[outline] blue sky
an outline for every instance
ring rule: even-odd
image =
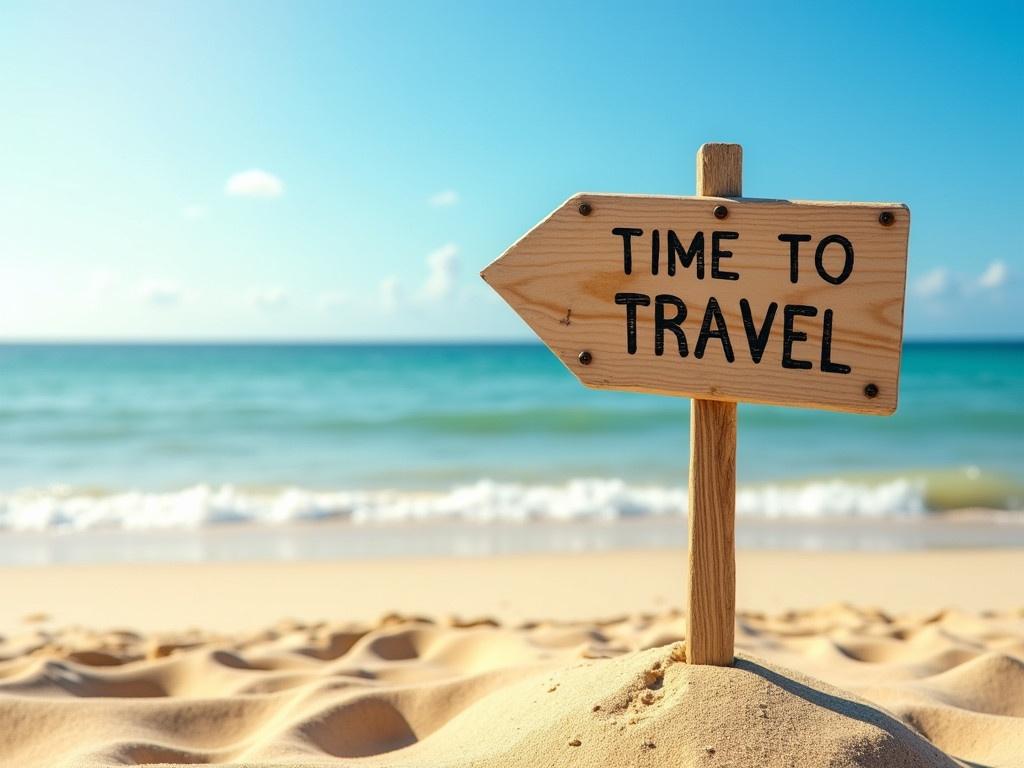
[[[478,280],[478,270],[566,197],[577,190],[693,194],[693,153],[705,140],[738,141],[745,146],[745,194],[761,197],[906,201],[913,211],[906,331],[909,337],[1022,335],[1024,303],[1015,298],[1024,283],[1024,14],[1015,4],[893,3],[539,3],[7,3],[0,10],[0,147],[0,338],[531,338],[528,329]]]

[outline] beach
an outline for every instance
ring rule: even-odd
[[[901,410],[891,419],[741,405],[736,507],[737,579],[736,661],[726,668],[688,664],[686,649],[687,401],[582,390],[543,347],[525,344],[431,345],[1,345],[0,577],[8,586],[0,616],[0,766],[78,768],[119,765],[352,766],[860,766],[1024,766],[1024,588],[1024,491],[1020,471],[1024,419],[1020,343],[911,345],[905,351]]]
[[[265,562],[7,567],[0,571],[5,583],[18,585],[5,600],[0,669],[0,719],[15,724],[0,741],[0,763],[23,766],[94,766],[118,764],[339,765],[655,765],[1024,766],[1024,596],[1014,575],[1024,566],[1020,549],[903,552],[821,552],[739,551],[737,662],[728,669],[685,665],[684,550],[446,558],[382,558],[336,562]]]
[[[1024,4],[676,3],[379,3],[29,2],[10,0],[0,10],[3,169],[0,193],[0,768],[1024,768],[1024,195],[1024,73],[1020,57]]]

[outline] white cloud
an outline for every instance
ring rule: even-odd
[[[450,207],[456,205],[460,199],[459,195],[454,189],[445,189],[431,196],[428,201],[431,206],[436,207]]]
[[[947,289],[949,285],[949,273],[945,268],[940,267],[934,269],[927,273],[917,280],[914,286],[915,292],[920,296],[924,298],[934,298],[944,293]]]
[[[422,289],[423,296],[430,300],[437,300],[445,298],[450,295],[453,290],[458,263],[458,247],[453,243],[447,243],[429,254],[426,259],[429,270],[428,277]]]
[[[226,181],[225,192],[230,196],[257,198],[277,198],[283,194],[284,185],[280,178],[268,172],[258,169],[250,169],[233,175]]]
[[[994,301],[1000,300],[999,290],[1010,281],[1010,272],[1006,263],[1000,260],[993,260],[978,275],[952,271],[944,267],[937,267],[918,278],[913,285],[914,294],[935,309],[939,309],[939,301],[944,298],[983,298]]]
[[[399,301],[400,293],[400,286],[396,277],[392,276],[388,276],[379,282],[378,291],[378,297],[380,308],[385,312],[392,312],[396,307]]]
[[[187,206],[182,209],[182,216],[188,220],[198,220],[206,217],[207,209],[202,206],[193,204]]]
[[[977,280],[977,284],[980,288],[987,289],[994,289],[1003,286],[1006,282],[1009,276],[1009,271],[1004,261],[997,260],[990,263]]]
[[[285,305],[288,300],[288,294],[282,287],[270,287],[254,290],[250,295],[250,303],[261,309],[277,309]]]
[[[172,306],[178,304],[184,296],[180,285],[172,281],[156,279],[150,279],[142,282],[139,288],[139,295],[146,303],[156,306]]]

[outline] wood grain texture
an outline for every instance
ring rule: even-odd
[[[735,611],[735,501],[737,404],[703,400],[692,400],[691,411],[688,530],[687,609],[687,661],[694,664],[729,665],[733,662]]]
[[[736,403],[694,399],[691,403],[689,480],[688,484],[687,663],[724,666],[733,664],[736,590],[735,553],[735,491],[737,424],[737,407]],[[696,188],[698,195],[735,196],[742,194],[742,149],[736,144],[705,144],[697,153]]]
[[[822,203],[711,197],[654,197],[581,193],[569,199],[488,267],[482,275],[579,379],[588,387],[661,393],[735,402],[744,401],[887,415],[896,409],[902,334],[909,210],[898,203]],[[625,307],[614,302],[620,291],[655,296],[668,293],[685,301],[688,316],[682,324],[689,348],[688,357],[679,356],[672,334],[667,334],[664,355],[654,354],[654,305],[637,309],[636,353],[627,353]],[[670,228],[688,243],[696,231],[706,232],[709,261],[712,231],[738,231],[739,239],[722,243],[734,256],[722,261],[722,268],[739,273],[739,280],[710,279],[707,266],[704,280],[697,279],[694,268],[677,268],[675,276],[667,275],[665,238]],[[843,234],[856,251],[852,273],[840,286],[824,281],[816,273],[814,244],[830,234]],[[721,342],[711,338],[701,360],[693,353],[702,319],[711,296],[718,300],[731,338],[735,362],[728,362]],[[816,318],[797,317],[793,326],[808,337],[793,344],[792,357],[813,362],[810,370],[783,368],[783,308],[787,303],[816,307]],[[772,301],[779,304],[762,359],[755,364],[744,330],[740,300],[746,298],[759,324]],[[831,360],[852,367],[848,375],[823,372],[820,362],[826,308],[833,310]],[[815,240],[801,246],[799,281],[791,284],[789,245],[777,239],[783,233],[808,233]],[[623,237],[611,234],[616,227],[642,228],[644,235],[633,240],[633,272],[624,274]],[[738,150],[714,149],[702,161],[697,174],[707,185],[717,183],[709,157],[716,153],[738,155]],[[661,239],[660,274],[651,274],[651,232],[658,228]],[[842,270],[842,250],[833,245],[826,253],[825,266],[835,274]],[[894,214],[893,224],[884,227],[878,220],[883,210]],[[727,219],[716,219],[712,211],[719,203],[728,209]],[[593,362],[581,366],[578,354],[589,350]],[[864,395],[868,384],[878,387],[875,398]],[[579,213],[584,202],[591,207],[589,215]]]
[[[724,197],[740,197],[742,193],[742,145],[725,143],[706,143],[699,148],[696,157],[696,194],[701,196]]]

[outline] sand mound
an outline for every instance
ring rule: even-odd
[[[425,764],[489,766],[647,766],[809,766],[901,768],[935,768],[957,764],[900,721],[876,707],[822,683],[750,658],[739,658],[731,668],[691,666],[682,661],[683,645],[678,644],[603,661],[589,661],[497,692],[461,714],[421,745]]]
[[[170,636],[57,628],[35,621],[21,634],[0,639],[0,765],[49,768],[157,764],[460,767],[535,766],[880,766],[1024,766],[1024,614],[890,616],[880,611],[839,605],[775,616],[743,614],[738,623],[739,661],[731,668],[693,667],[681,661],[685,620],[676,612],[595,622],[539,623],[507,628],[488,620],[443,622],[389,615],[373,627],[287,621],[256,633],[221,637],[196,631]]]

